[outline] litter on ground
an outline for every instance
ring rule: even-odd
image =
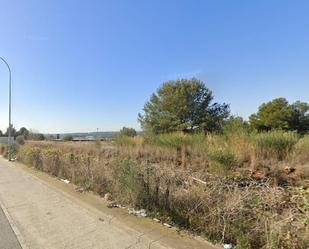
[[[76,187],[75,190],[76,192],[80,192],[81,193],[85,191],[86,190],[82,187]]]
[[[61,179],[61,181],[67,184],[71,183],[70,182],[69,180],[65,179]]]
[[[109,208],[124,208],[126,207],[119,204],[113,202],[111,203],[110,203],[106,206]]]
[[[163,223],[163,225],[169,228],[173,228],[171,227],[173,226],[167,223]]]
[[[135,208],[131,208],[127,210],[129,211],[129,215],[130,214],[141,217],[147,217],[147,214],[145,209],[137,210],[133,209]]]

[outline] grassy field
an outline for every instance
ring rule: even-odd
[[[28,165],[58,177],[68,179],[76,184],[100,194],[111,193],[114,199],[123,204],[140,208],[146,208],[151,215],[200,235],[216,243],[232,242],[239,249],[249,248],[256,249],[264,248],[271,249],[283,248],[308,249],[309,240],[309,136],[300,137],[296,133],[280,131],[256,134],[239,131],[218,135],[190,135],[179,133],[152,136],[120,137],[113,143],[96,142],[80,143],[28,142],[18,149],[17,159]]]

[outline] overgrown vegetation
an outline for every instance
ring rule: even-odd
[[[127,205],[147,209],[150,214],[163,220],[201,235],[216,243],[232,243],[239,249],[308,249],[309,236],[309,136],[304,135],[309,131],[309,105],[300,101],[290,104],[282,97],[261,105],[257,113],[251,116],[248,123],[239,117],[229,116],[229,106],[225,104],[212,103],[213,95],[203,82],[193,78],[189,80],[183,79],[164,83],[145,105],[143,113],[138,116],[145,133],[139,137],[134,129],[124,127],[115,139],[115,143],[107,146],[99,141],[84,143],[26,142],[17,153],[18,160],[57,177],[65,178],[76,184],[100,194],[111,193],[115,200]],[[7,149],[0,147],[0,153],[5,154]],[[19,144],[23,144],[24,140],[20,139]]]
[[[116,146],[93,143],[74,143],[28,142],[20,148],[18,155],[19,160],[55,176],[68,179],[76,184],[103,195],[108,192],[112,194],[115,199],[124,204],[140,208],[146,208],[152,215],[202,235],[216,243],[231,242],[239,248],[266,249],[279,248],[306,249],[309,242],[308,216],[309,212],[308,200],[309,201],[308,137],[300,138],[297,134],[290,132],[275,131],[266,133],[254,134],[243,132],[231,132],[220,135],[189,134],[179,133],[130,137],[122,136],[118,137]]]

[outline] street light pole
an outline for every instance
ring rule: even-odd
[[[11,70],[9,65],[6,61],[5,59],[0,56],[0,60],[2,60],[7,67],[9,72],[9,120],[8,137],[8,161],[11,161],[11,143],[12,145],[11,136],[11,104],[11,95],[12,89],[11,78]]]

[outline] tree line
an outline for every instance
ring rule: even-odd
[[[181,79],[173,81],[168,81],[162,84],[156,92],[152,94],[150,98],[144,106],[142,113],[138,113],[138,119],[144,131],[156,134],[181,131],[186,133],[201,132],[207,133],[210,132],[221,132],[233,123],[243,127],[249,130],[258,132],[276,130],[295,131],[301,134],[309,133],[309,104],[304,102],[298,101],[290,103],[284,98],[277,98],[270,101],[259,106],[258,111],[250,116],[248,121],[244,121],[241,117],[235,117],[230,114],[230,104],[214,102],[214,96],[211,90],[206,86],[204,82],[195,78],[191,79]],[[137,133],[125,127],[119,132],[124,135],[134,136]]]
[[[43,134],[26,129],[28,128],[22,127],[18,130],[17,131],[15,127],[11,127],[11,136],[15,138],[13,139],[19,139],[19,140],[23,139],[28,140],[44,140],[45,138],[45,136]],[[0,137],[8,137],[9,132],[9,128],[8,127],[4,133],[0,130]]]
[[[247,122],[240,117],[236,117],[230,114],[230,106],[226,103],[219,103],[214,100],[213,92],[207,87],[203,81],[195,78],[190,79],[180,79],[166,82],[161,85],[156,92],[152,94],[150,98],[145,104],[142,112],[138,114],[138,120],[144,132],[150,132],[156,134],[181,131],[186,133],[201,132],[207,133],[212,132],[221,132],[225,129],[234,125],[241,126],[251,131],[261,132],[275,130],[293,131],[303,134],[309,133],[309,103],[298,101],[290,103],[284,98],[280,97],[260,105],[256,113],[252,114]],[[20,136],[25,139],[38,140],[45,140],[44,135],[36,132],[32,132],[22,126],[18,131],[12,126],[11,135],[15,138]],[[136,136],[137,132],[132,128],[123,127],[120,131],[120,135],[131,136]],[[8,136],[8,127],[4,134],[0,129],[0,136]]]

